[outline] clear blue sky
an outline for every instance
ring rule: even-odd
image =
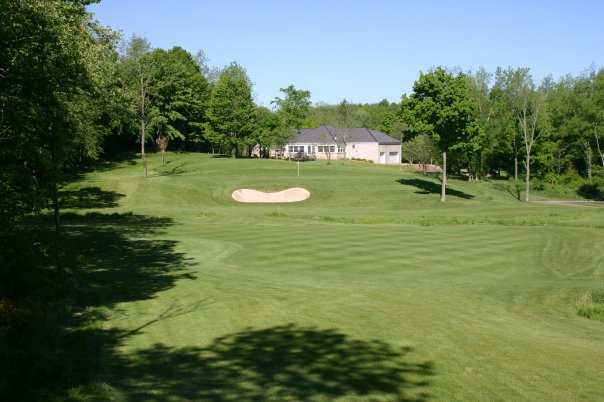
[[[568,73],[578,74],[591,65],[604,66],[604,1],[558,0],[497,1],[493,0],[421,1],[387,0],[355,1],[287,1],[208,1],[188,0],[154,1],[132,0],[106,0],[89,8],[100,22],[122,31],[126,37],[135,34],[147,37],[154,47],[169,48],[177,44],[192,52],[203,49],[210,59],[210,64],[221,66],[235,60],[246,68],[254,84],[254,94],[257,101],[268,106],[281,87],[291,84],[311,91],[313,102],[337,103],[344,98],[354,102],[376,102],[384,98],[398,102],[402,93],[409,92],[420,71],[439,65],[467,70],[483,66],[490,70],[500,66],[528,66],[536,79],[551,73],[555,78]]]

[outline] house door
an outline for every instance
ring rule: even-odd
[[[386,153],[384,152],[380,152],[379,157],[379,163],[382,164],[386,164]]]

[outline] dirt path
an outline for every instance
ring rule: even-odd
[[[604,207],[604,201],[600,201],[578,200],[545,200],[541,201],[534,201],[532,202],[537,203],[551,205],[560,205],[578,207]]]

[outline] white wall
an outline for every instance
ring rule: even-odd
[[[379,154],[378,149],[378,144],[370,142],[361,142],[357,143],[346,143],[346,159],[361,159],[373,161],[374,163],[378,163],[378,158]]]
[[[283,154],[285,158],[290,157],[296,154],[297,152],[289,153],[289,146],[304,146],[304,153],[308,155],[308,147],[311,146],[314,151],[314,154],[310,153],[318,159],[327,159],[327,153],[323,152],[319,152],[318,149],[319,144],[312,143],[289,143],[284,146],[284,154]],[[338,157],[339,155],[337,151],[338,148],[336,143],[331,144],[320,144],[322,146],[334,146],[336,151],[336,152],[331,153],[330,158],[333,160],[339,159]]]
[[[390,164],[401,164],[401,149],[400,145],[382,145],[372,142],[359,142],[357,143],[347,143],[345,147],[345,159],[361,159],[371,161],[375,163]],[[308,146],[314,147],[314,156],[318,159],[327,159],[327,153],[322,152],[318,152],[318,144],[308,143],[290,143],[285,146],[284,157],[289,157],[296,153],[289,153],[289,146],[304,146],[304,153],[308,154]],[[331,159],[335,160],[344,155],[339,155],[338,152],[331,153]],[[337,144],[328,144],[333,145],[337,151]],[[381,158],[380,155],[381,152],[385,153]]]
[[[379,145],[379,159],[378,163],[389,164],[401,164],[401,145]],[[383,156],[380,155],[384,152]]]

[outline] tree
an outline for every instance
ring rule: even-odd
[[[441,201],[445,201],[446,197],[447,175],[447,151],[459,149],[467,139],[470,131],[476,129],[473,114],[474,106],[468,96],[467,79],[465,75],[461,73],[455,75],[439,67],[427,73],[421,73],[419,79],[414,83],[412,96],[402,98],[402,114],[410,120],[413,132],[430,134],[435,142],[442,152],[443,166],[443,176],[441,186]]]
[[[124,54],[122,58],[123,74],[123,82],[131,104],[131,108],[134,110],[139,122],[139,131],[141,158],[143,165],[145,178],[148,176],[148,169],[145,151],[145,143],[148,137],[147,132],[147,125],[149,118],[149,100],[152,84],[153,73],[152,62],[152,58],[150,57],[151,47],[150,43],[143,37],[133,36],[128,43]]]
[[[311,104],[310,98],[311,94],[310,91],[297,89],[292,85],[287,86],[289,87],[279,89],[284,94],[284,98],[276,97],[271,103],[276,106],[278,115],[282,120],[283,127],[287,129],[291,128],[298,129],[302,128],[305,124],[309,112],[309,108]]]
[[[209,59],[206,54],[204,50],[200,49],[196,53],[194,57],[194,60],[198,67],[200,72],[204,75],[204,77],[208,78],[210,72]]]
[[[604,147],[602,135],[602,128],[604,125],[604,69],[600,69],[593,78],[593,83],[594,103],[597,111],[593,128],[594,139],[596,142],[596,148],[600,157],[602,166],[604,169]]]
[[[256,111],[251,92],[251,83],[244,69],[238,63],[233,63],[223,71],[213,89],[208,107],[208,122],[205,126],[205,136],[210,142],[224,145],[230,148],[233,156],[239,156],[243,146],[250,145],[250,139],[255,130],[255,115]]]
[[[490,91],[491,74],[481,67],[473,74],[467,74],[468,82],[468,95],[474,106],[473,120],[476,122],[472,130],[469,130],[469,136],[464,148],[468,161],[468,167],[470,178],[480,179],[480,176],[485,174],[485,166],[486,160],[492,152],[492,145],[494,141],[489,137],[489,133],[492,133],[491,126],[491,120],[494,113],[494,109],[489,95]]]
[[[0,44],[3,50],[0,55],[0,158],[2,165],[0,176],[2,195],[0,218],[2,229],[11,227],[11,223],[28,213],[52,206],[56,231],[60,225],[59,185],[63,182],[66,174],[85,158],[96,158],[99,154],[99,144],[102,139],[103,129],[99,122],[103,103],[98,99],[103,87],[101,70],[111,54],[115,34],[91,21],[84,7],[85,1],[44,1],[3,2],[0,8]]]
[[[507,93],[509,105],[515,116],[522,141],[524,145],[525,155],[525,201],[530,201],[530,193],[531,157],[534,146],[538,139],[544,131],[542,123],[544,123],[546,94],[545,88],[536,88],[531,77],[528,69],[518,69],[508,73],[512,79]]]
[[[148,128],[149,134],[158,137],[166,137],[170,140],[176,140],[183,141],[185,148],[202,139],[202,131],[208,99],[208,83],[192,56],[185,50],[179,47],[175,47],[168,51],[156,49],[149,56],[151,60],[153,88],[150,92],[149,103],[149,119]]]
[[[351,126],[351,120],[352,108],[349,102],[345,98],[337,105],[338,122],[338,126],[347,128]]]
[[[269,152],[271,146],[282,147],[294,133],[292,128],[284,127],[282,119],[274,112],[265,107],[257,107],[256,114],[257,129],[254,135],[254,141],[260,148],[260,152],[261,156],[268,156]]]
[[[409,141],[404,143],[405,155],[406,159],[411,163],[417,162],[423,166],[424,172],[426,169],[426,165],[436,158],[438,150],[435,145],[430,135],[424,134],[420,134]]]

